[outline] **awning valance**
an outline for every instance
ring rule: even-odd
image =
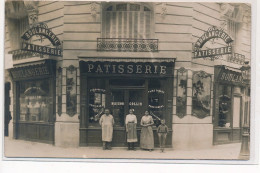
[[[91,61],[95,62],[99,61],[104,62],[108,61],[109,62],[152,62],[150,63],[155,62],[175,62],[176,58],[159,58],[143,57],[145,58],[141,57],[140,58],[126,57],[119,57],[121,58],[117,57],[79,57],[79,61]]]

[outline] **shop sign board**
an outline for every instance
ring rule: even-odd
[[[140,74],[151,75],[172,75],[173,73],[173,62],[157,62],[153,63],[149,62],[135,62],[137,63],[129,62],[93,62],[89,61],[87,62],[83,62],[82,65],[85,66],[81,68],[83,73],[94,74],[136,74],[136,75]]]
[[[54,46],[58,46],[62,44],[61,43],[57,36],[53,33],[50,29],[42,27],[43,26],[35,26],[37,27],[33,27],[27,30],[21,37],[22,39],[27,40],[31,39],[32,36],[37,35],[41,35],[49,39],[49,40]]]
[[[39,54],[43,54],[53,56],[62,56],[61,42],[60,41],[58,37],[49,29],[48,29],[46,24],[40,23],[37,25],[32,27],[25,32],[21,37],[25,42],[24,41],[22,44],[22,50],[39,53]],[[47,38],[52,44],[55,48],[44,46],[37,45],[31,44],[26,42],[27,41],[33,37],[34,36],[38,36]]]
[[[217,48],[213,49],[203,50],[195,51],[194,53],[194,57],[199,58],[213,56],[215,56],[227,54],[232,54],[232,46],[228,46],[226,47]]]
[[[241,73],[237,73],[232,71],[224,70],[223,69],[222,73],[220,73],[219,81],[224,81],[228,82],[241,83],[241,84],[244,83],[243,77]]]
[[[54,48],[43,46],[42,46],[31,44],[25,42],[23,43],[22,44],[22,50],[24,50],[38,53],[43,54],[45,54],[53,56],[62,56],[62,50],[60,49]]]
[[[48,67],[45,63],[45,65],[34,65],[36,66],[23,67],[10,69],[10,72],[13,78],[13,79],[17,79],[28,78],[35,77],[39,76],[50,75],[51,73],[49,66]]]
[[[220,28],[213,26],[214,27],[210,27],[197,41],[194,46],[194,58],[199,58],[212,57],[216,57],[227,54],[232,54],[232,48],[231,44],[233,41],[231,37],[221,28]],[[212,39],[213,41],[215,38],[219,38],[223,40],[227,45],[226,47],[217,48],[205,50],[201,50],[201,49],[205,44],[207,42]]]

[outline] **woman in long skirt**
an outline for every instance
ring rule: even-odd
[[[129,113],[130,114],[126,115],[125,125],[126,124],[127,141],[128,145],[128,150],[133,149],[131,150],[135,150],[134,144],[135,144],[136,141],[137,143],[137,132],[136,128],[137,120],[136,116],[133,114],[133,110],[131,109],[130,108]]]
[[[145,115],[142,117],[141,122],[142,123],[140,123],[142,127],[141,131],[140,144],[140,148],[144,149],[148,149],[151,152],[154,147],[154,138],[153,133],[152,126],[154,123],[152,116],[150,116],[148,111],[145,111]]]

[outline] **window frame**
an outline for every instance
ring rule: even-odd
[[[103,38],[121,38],[117,36],[118,37],[109,36],[111,37],[106,36],[105,24],[106,18],[104,17],[106,17],[105,13],[107,8],[111,6],[113,6],[111,13],[112,12],[116,12],[116,10],[114,10],[116,7],[116,5],[126,3],[127,5],[127,12],[130,7],[131,4],[135,4],[140,5],[141,12],[144,12],[144,8],[146,7],[150,9],[150,33],[148,38],[146,38],[145,34],[143,34],[141,38],[140,37],[134,38],[133,36],[130,38],[128,33],[127,39],[128,38],[131,39],[150,39],[154,38],[155,34],[154,25],[155,27],[155,22],[154,18],[155,18],[154,8],[152,3],[147,3],[129,2],[112,2],[106,3],[106,2],[102,4],[101,10],[100,15],[101,13],[101,26],[100,24],[101,36]],[[128,20],[128,15],[127,17],[127,22]],[[139,18],[137,19],[140,19],[140,15]],[[124,19],[121,20],[124,21]],[[134,12],[136,11],[131,11]],[[125,37],[120,37],[123,38]],[[121,12],[123,12],[122,10]],[[128,32],[128,29],[127,30]]]

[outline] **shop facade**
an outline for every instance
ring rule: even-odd
[[[244,123],[243,119],[247,113],[245,104],[249,104],[250,97],[244,84],[240,69],[246,61],[250,61],[250,24],[251,8],[249,4],[205,3],[183,3],[177,2],[165,3],[87,2],[61,2],[42,1],[38,2],[6,2],[6,54],[12,54],[13,68],[9,70],[11,81],[11,112],[12,120],[9,124],[10,137],[20,139],[51,143],[57,146],[101,146],[101,128],[98,121],[105,108],[109,109],[115,120],[113,146],[126,146],[125,117],[130,109],[134,109],[137,119],[138,140],[140,140],[140,120],[147,109],[155,122],[153,128],[156,148],[158,145],[156,131],[161,119],[165,119],[170,131],[168,136],[166,145],[175,149],[184,149],[203,148],[222,143],[237,142],[241,140],[241,129]],[[225,103],[229,108],[222,108]],[[236,109],[239,104],[241,109]]]

